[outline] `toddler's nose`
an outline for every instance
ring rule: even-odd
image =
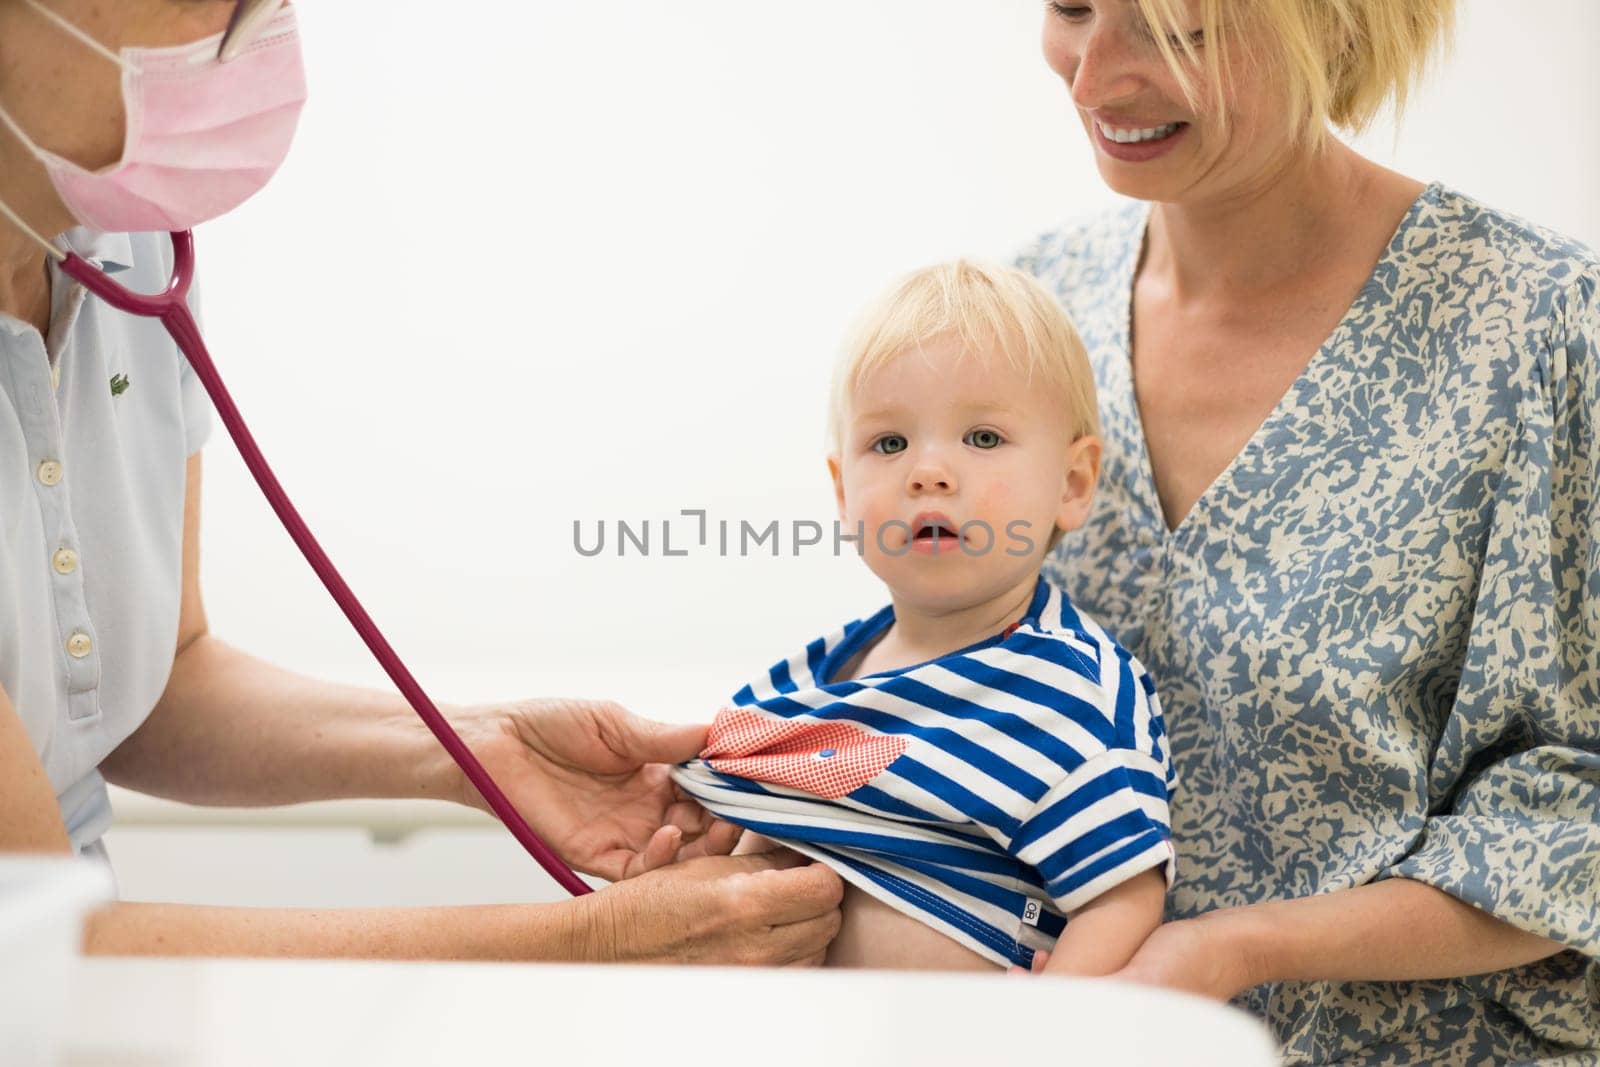
[[[953,492],[956,486],[953,473],[942,466],[923,463],[912,471],[908,480],[908,488],[912,493],[933,492]]]

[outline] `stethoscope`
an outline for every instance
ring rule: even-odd
[[[256,444],[216,370],[186,299],[193,277],[194,256],[191,231],[173,232],[174,268],[165,292],[147,295],[128,290],[76,253],[63,253],[49,245],[61,270],[113,307],[124,312],[159,319],[199,377],[250,472],[287,531],[359,635],[409,703],[513,836],[561,886],[575,896],[593,892],[533,831],[406,668],[324,552],[288,498]]]

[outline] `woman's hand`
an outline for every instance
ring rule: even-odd
[[[727,965],[820,965],[841,924],[842,882],[833,871],[785,849],[742,856],[701,858],[657,870],[563,904],[574,908],[577,958],[599,962],[652,962]]]
[[[1106,977],[1186,992],[1224,1002],[1257,984],[1252,957],[1242,944],[1229,936],[1229,922],[1224,912],[1216,912],[1200,918],[1167,922],[1156,928],[1124,967]],[[1033,962],[1032,973],[1041,973],[1049,959],[1048,952],[1036,952]]]
[[[705,725],[670,725],[636,717],[612,702],[544,698],[503,705],[482,705],[450,712],[450,719],[474,753],[524,817],[553,850],[575,869],[613,881],[627,879],[681,859],[727,854],[738,840],[739,827],[716,820],[672,785],[668,765],[694,757],[704,745]],[[458,792],[463,803],[488,810],[475,788],[460,774]]]

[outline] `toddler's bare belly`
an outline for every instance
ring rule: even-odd
[[[842,928],[827,953],[825,965],[832,967],[984,971],[998,971],[998,966],[931,927],[902,913],[863,890],[846,882],[842,906]]]
[[[1000,967],[920,921],[906,915],[846,881],[841,906],[842,920],[841,931],[831,944],[824,961],[824,966],[893,969],[996,971]],[[734,851],[735,855],[767,851],[783,847],[753,831],[746,831]]]

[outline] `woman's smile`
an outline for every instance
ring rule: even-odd
[[[1087,122],[1097,149],[1116,160],[1135,163],[1144,162],[1166,155],[1185,139],[1185,135],[1190,128],[1188,122],[1177,122],[1150,125],[1112,124],[1090,117]]]

